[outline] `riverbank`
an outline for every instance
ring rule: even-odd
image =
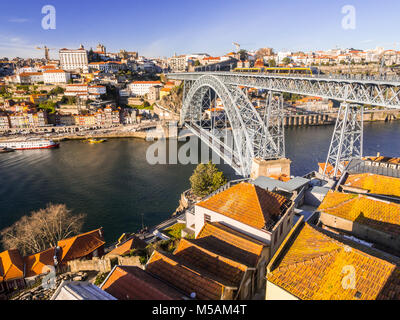
[[[140,132],[121,133],[119,132],[115,133],[103,134],[85,135],[79,134],[81,135],[67,135],[59,137],[51,138],[53,141],[58,142],[66,141],[81,140],[86,140],[90,138],[97,139],[109,139],[128,138],[132,138],[141,139],[145,140],[146,138],[147,133],[144,131],[138,131]]]

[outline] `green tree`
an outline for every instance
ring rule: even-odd
[[[227,181],[223,173],[224,172],[219,171],[217,167],[210,162],[207,164],[199,164],[194,171],[193,175],[190,178],[191,187],[194,194],[199,197],[203,197],[208,195],[215,191],[227,183]]]
[[[272,67],[276,67],[276,61],[272,59],[271,58],[268,62],[269,67],[274,68]]]
[[[39,104],[38,109],[45,110],[49,113],[53,114],[55,111],[56,103],[51,101],[47,101]]]
[[[287,65],[293,61],[288,57],[285,57],[282,61],[283,64],[286,65]]]
[[[247,60],[248,58],[248,54],[246,50],[242,49],[238,52],[240,56],[240,60],[243,61]]]

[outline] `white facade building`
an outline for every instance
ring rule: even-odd
[[[87,52],[82,45],[79,49],[75,50],[67,49],[61,49],[59,52],[61,68],[65,70],[77,70],[81,69],[86,72],[87,72],[88,68],[88,57]]]
[[[147,94],[150,92],[150,88],[154,86],[161,85],[163,84],[159,81],[135,81],[129,85],[129,89],[131,92],[131,94],[142,96]]]
[[[51,69],[53,70],[48,70],[43,72],[43,79],[44,83],[48,84],[61,83],[67,83],[70,79],[70,75],[69,73],[59,69]]]

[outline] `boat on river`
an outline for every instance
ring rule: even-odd
[[[94,144],[103,143],[107,141],[106,139],[89,139],[85,141],[89,142],[87,143]]]

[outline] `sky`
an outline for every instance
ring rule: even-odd
[[[78,48],[81,43],[88,49],[95,48],[99,42],[105,45],[108,52],[117,52],[121,49],[138,52],[146,57],[168,57],[174,54],[207,53],[217,56],[236,50],[232,43],[237,41],[243,49],[254,50],[263,47],[271,47],[279,51],[304,51],[343,48],[369,49],[379,46],[400,50],[400,38],[398,34],[400,23],[398,16],[400,9],[400,0],[288,0],[284,1],[272,0],[204,0],[199,1],[181,0],[115,0],[111,1],[99,0],[33,0],[3,1],[0,12],[0,57],[43,57],[43,52],[34,47],[47,45],[51,49],[50,56],[58,59],[58,49],[63,48]],[[46,5],[53,5],[56,10],[56,28],[52,30],[43,30],[42,25],[42,7]],[[342,20],[347,15],[342,13],[342,8],[347,5],[352,5],[355,9],[355,29],[343,29]]]

